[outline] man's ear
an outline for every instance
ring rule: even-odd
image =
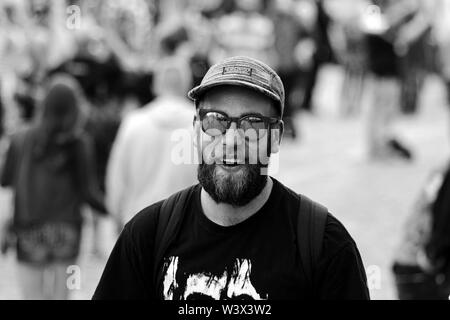
[[[280,122],[271,129],[271,153],[278,153],[280,149],[281,144],[284,131],[284,123],[281,119]]]

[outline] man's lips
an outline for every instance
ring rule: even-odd
[[[238,170],[245,164],[245,161],[240,161],[233,159],[225,159],[221,162],[216,164],[225,170],[229,171],[233,171]]]
[[[245,164],[245,161],[241,160],[231,159],[224,159],[222,163],[218,163],[225,166],[236,166]]]

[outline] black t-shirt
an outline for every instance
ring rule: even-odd
[[[200,201],[200,185],[194,186],[193,196],[185,214],[182,227],[165,254],[164,263],[158,271],[158,281],[154,286],[152,268],[154,239],[157,217],[162,201],[143,210],[128,223],[121,234],[109,259],[93,299],[150,298],[155,295],[161,299],[175,300],[194,299],[219,299],[223,300],[256,299],[260,300],[299,299],[317,298],[322,299],[369,299],[364,267],[356,245],[341,223],[330,214],[327,219],[324,236],[322,252],[315,274],[316,293],[313,298],[307,288],[307,284],[300,262],[300,256],[295,240],[295,232],[294,215],[298,215],[299,201],[298,195],[274,179],[273,189],[268,200],[260,210],[248,219],[234,226],[226,227],[215,224],[204,215]]]

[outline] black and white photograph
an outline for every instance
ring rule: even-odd
[[[251,315],[265,319],[280,311],[279,301],[450,300],[450,0],[0,0],[0,300],[89,300],[92,305],[101,300],[175,301],[170,312],[185,319]]]

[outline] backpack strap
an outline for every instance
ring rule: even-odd
[[[303,268],[312,293],[314,294],[314,283],[313,283],[315,267],[316,267],[321,253],[325,227],[328,214],[328,209],[306,197],[307,196],[300,195],[300,201],[299,212],[297,222],[297,243]]]
[[[156,286],[159,267],[163,260],[165,252],[167,250],[177,234],[180,228],[186,209],[195,187],[195,186],[184,189],[174,194],[163,201],[159,213],[156,231],[154,251],[153,276],[155,286]]]

